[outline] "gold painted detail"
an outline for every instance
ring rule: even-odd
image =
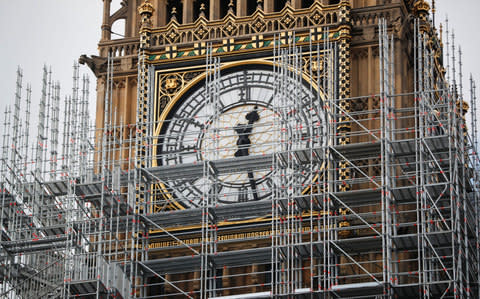
[[[311,75],[313,81],[319,83],[319,86],[323,86],[328,83],[328,79],[329,73],[324,68],[324,60],[326,55],[328,60],[333,59],[333,53],[329,53],[325,51],[321,51],[320,55],[304,55],[303,60],[303,73]]]
[[[350,78],[351,56],[350,44],[351,34],[351,27],[347,26],[342,26],[341,33],[342,38],[339,43],[338,51],[339,59],[339,78],[338,89],[340,101],[339,102],[339,112],[341,116],[337,119],[338,124],[336,129],[338,136],[338,144],[345,145],[350,143],[351,122],[344,114],[351,112],[352,108],[349,100],[345,100],[350,97],[351,80]],[[338,187],[338,191],[348,191],[352,189],[349,183],[351,176],[351,169],[348,161],[343,160],[338,163],[339,170],[338,175],[341,183]],[[347,24],[350,22],[350,6],[348,5],[341,9],[341,12],[339,16],[342,20],[342,23]]]
[[[138,11],[141,17],[141,30],[143,31],[144,29],[151,28],[152,26],[152,22],[151,18],[153,14],[154,10],[153,5],[148,1],[150,0],[146,0],[139,6]]]
[[[428,14],[430,10],[430,5],[424,0],[419,0],[414,3],[414,14],[418,16],[425,14]]]
[[[165,46],[173,43],[177,44],[192,43],[202,40],[211,40],[226,39],[235,37],[266,33],[272,34],[278,32],[289,30],[309,30],[314,27],[323,26],[335,27],[340,25],[342,12],[348,4],[344,2],[338,6],[333,6],[325,7],[317,0],[310,8],[304,9],[293,9],[289,3],[281,12],[269,13],[265,13],[261,10],[257,10],[253,15],[242,17],[237,17],[231,12],[221,20],[208,21],[204,18],[199,18],[194,23],[181,25],[173,21],[169,22],[166,26],[158,28],[152,30],[152,48]],[[172,32],[175,33],[175,39],[171,38]]]
[[[136,122],[137,126],[136,135],[137,139],[136,150],[136,157],[144,157],[148,155],[148,145],[141,141],[143,136],[147,136],[148,129],[147,125],[149,117],[148,92],[150,82],[148,78],[148,67],[145,61],[147,57],[145,53],[141,53],[138,64],[139,64],[138,100],[137,103]],[[143,51],[149,47],[150,47],[150,33],[148,29],[152,26],[151,16],[154,10],[152,5],[149,0],[145,0],[143,4],[139,8],[139,12],[141,16],[140,51]],[[149,202],[150,195],[147,192],[147,185],[143,183],[135,185],[136,191],[136,200],[134,213],[142,213],[145,208],[145,204]],[[146,160],[139,158],[135,167],[142,168],[148,167]]]
[[[212,45],[212,55],[229,55],[233,53],[246,53],[250,51],[255,51],[261,48],[264,48],[269,50],[273,49],[273,37],[265,38],[263,34],[252,36],[250,40],[244,41],[239,41],[233,38],[221,40],[219,44]],[[173,59],[190,59],[199,56],[204,56],[206,52],[206,42],[198,42],[187,48],[181,49],[176,46],[168,46],[158,54],[153,54],[149,56],[148,63],[155,63],[168,62]],[[295,38],[297,45],[307,45],[310,43],[310,39],[317,42],[327,38],[326,33],[319,32],[311,35],[297,35]],[[286,47],[288,44],[288,38],[293,35],[284,32],[276,43]],[[339,31],[331,30],[329,36],[330,41],[336,41],[341,37],[341,33]]]
[[[198,71],[189,71],[187,72],[177,72],[165,74],[158,75],[157,80],[158,84],[157,88],[156,105],[156,120],[159,120],[161,114],[165,108],[175,95],[181,90],[192,80],[204,72]]]
[[[272,230],[262,230],[264,231],[249,232],[245,232],[230,234],[219,235],[217,238],[218,242],[227,241],[241,240],[244,241],[258,239],[268,238],[272,236]],[[349,227],[351,225],[347,222],[342,222],[337,225],[317,225],[313,226],[313,230],[309,227],[302,227],[301,230],[297,229],[277,230],[275,235],[293,234],[297,233],[306,234],[312,232],[318,233],[323,231],[328,230],[345,227]],[[184,246],[184,244],[191,245],[198,245],[202,243],[202,238],[198,237],[199,238],[190,238],[181,240],[181,242],[177,240],[165,241],[158,242],[154,241],[149,244],[149,249],[162,248],[180,246]],[[350,231],[345,231],[339,230],[339,237],[346,237],[350,236]],[[207,238],[206,242],[214,241],[216,240],[210,240]]]
[[[173,90],[177,88],[179,84],[177,78],[173,77],[173,74],[172,77],[169,77],[165,79],[165,89],[168,90]]]
[[[349,213],[349,210],[347,209],[340,208],[339,210],[339,214],[343,216],[343,221],[341,221],[338,225],[339,228],[346,228],[350,227],[350,224],[347,220],[346,222],[346,217]],[[339,236],[343,238],[350,236],[351,232],[350,230],[342,230],[340,231],[339,232]]]

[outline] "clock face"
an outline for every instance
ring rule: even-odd
[[[295,84],[291,78],[287,80],[281,89],[274,86],[278,80],[271,66],[254,66],[223,70],[218,81],[216,96],[206,91],[205,82],[201,82],[192,88],[172,107],[166,120],[162,122],[157,146],[156,159],[159,166],[175,167],[181,165],[187,165],[203,169],[202,175],[185,175],[185,178],[164,181],[168,193],[183,207],[191,207],[200,206],[202,199],[208,197],[216,204],[224,204],[269,199],[273,190],[281,190],[283,177],[295,171],[295,184],[301,191],[313,180],[312,171],[302,171],[302,168],[319,168],[311,164],[294,163],[294,158],[284,154],[288,151],[304,152],[323,144],[324,115],[323,104],[319,102],[315,90],[304,82]],[[218,172],[212,171],[207,161],[211,163]],[[282,166],[278,167],[279,160],[283,161]],[[290,189],[284,192],[295,192]],[[284,159],[278,159],[282,155]]]

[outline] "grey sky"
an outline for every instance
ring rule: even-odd
[[[0,105],[1,123],[0,127],[3,135],[3,113],[7,104],[12,105],[14,102],[16,71],[18,65],[22,66],[24,76],[23,81],[25,86],[27,82],[32,83],[32,125],[36,127],[37,108],[40,98],[42,70],[44,64],[52,67],[53,79],[61,81],[61,95],[71,94],[72,82],[73,64],[82,53],[97,54],[97,44],[100,37],[100,30],[102,11],[102,0],[18,0],[12,1],[0,0],[0,27],[2,39],[0,50],[0,90],[2,90]],[[96,90],[94,76],[84,67],[83,72],[90,75],[92,90]],[[90,98],[93,103],[94,94]]]
[[[38,104],[40,96],[42,67],[44,63],[52,66],[54,78],[61,81],[62,87],[62,95],[70,94],[72,85],[72,64],[82,54],[97,54],[97,44],[100,37],[100,31],[102,11],[102,0],[0,0],[0,27],[2,39],[0,50],[0,90],[2,90],[0,105],[0,123],[3,123],[3,112],[6,105],[14,103],[15,83],[15,76],[17,65],[21,65],[24,71],[24,83],[31,82],[33,91],[33,100],[32,115],[37,113],[35,108]],[[437,0],[437,25],[444,20],[448,12],[451,27],[455,30],[457,44],[461,45],[463,53],[465,87],[469,86],[467,80],[471,72],[480,85],[480,60],[477,55],[480,45],[478,33],[480,26],[480,19],[478,15],[480,8],[480,0]],[[95,83],[93,75],[84,67],[82,72],[89,73],[91,80],[91,112],[93,112]],[[112,0],[112,11],[119,6],[120,0]],[[0,132],[4,126],[0,124]]]

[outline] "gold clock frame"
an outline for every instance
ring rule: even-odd
[[[159,99],[159,84],[155,81],[154,115],[160,117],[154,121],[158,125],[154,129],[155,136],[158,136],[162,130],[164,121],[165,121],[175,105],[181,100],[187,91],[194,87],[200,82],[205,79],[207,75],[206,72],[202,72],[201,74],[194,78],[181,89],[168,103],[159,115],[158,113]],[[228,69],[244,65],[261,65],[274,66],[273,57],[269,59],[255,59],[224,63],[220,67],[220,71],[228,70]],[[262,222],[270,220],[271,216],[265,214],[265,216],[252,219],[237,221],[220,221],[217,226],[221,226]],[[173,195],[168,192],[167,188],[163,183],[159,183],[160,191],[163,197],[170,201],[174,208],[178,210],[183,210],[188,209],[176,202]],[[317,93],[321,90],[310,76],[302,70],[301,76],[304,81],[312,86],[312,87]],[[185,229],[192,229],[201,228],[200,224],[186,227],[178,228],[172,230]],[[153,141],[153,153],[156,153],[158,144],[156,137]],[[310,192],[311,186],[308,186],[302,191],[302,195]],[[165,71],[155,71],[155,80],[157,80],[160,72],[165,74]],[[324,101],[326,100],[323,90],[320,94],[321,99]],[[152,160],[153,167],[158,166],[157,159]],[[321,212],[310,213],[314,217],[324,213]],[[314,177],[312,183],[316,181],[320,178],[319,174]],[[320,169],[325,169],[325,165],[321,165]],[[157,231],[152,231],[153,233]]]

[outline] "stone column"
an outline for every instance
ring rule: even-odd
[[[200,289],[200,283],[201,275],[200,271],[196,271],[195,273],[194,271],[194,276],[193,276],[194,281],[192,285],[193,285],[193,290],[195,291],[199,291]]]
[[[153,19],[154,27],[158,27],[163,26],[166,24],[167,20],[167,0],[154,0],[154,8],[156,9],[156,13],[154,13]]]
[[[191,0],[182,0],[183,6],[183,18],[182,20],[184,24],[191,23],[193,22],[193,9],[194,7],[193,2],[195,1]]]
[[[101,28],[102,30],[102,40],[110,40],[111,38],[111,25],[109,24],[111,4],[111,0],[103,0],[104,4],[103,11],[103,20]]]
[[[274,12],[275,6],[275,1],[273,0],[264,0],[264,12],[269,13]]]
[[[176,291],[170,284],[166,283],[164,285],[165,292],[168,294],[168,293],[172,293]],[[165,279],[168,281],[172,281],[172,274],[165,274]]]
[[[247,282],[248,285],[255,285],[259,284],[259,275],[257,274],[251,274]],[[257,265],[252,265],[251,268],[251,273],[258,273],[259,271],[259,266]],[[258,286],[254,286],[251,290],[253,292],[257,292],[259,291],[259,287]]]
[[[302,0],[291,0],[291,4],[293,8],[298,9],[302,8]]]
[[[126,20],[126,25],[125,36],[128,37],[138,36],[139,29],[137,24],[138,16],[137,9],[140,5],[142,2],[139,0],[132,0],[132,6],[130,6],[130,1],[128,8],[128,13],[127,11],[128,16]]]
[[[239,16],[246,16],[247,14],[247,0],[237,0],[236,11],[236,15]]]
[[[225,267],[223,270],[222,285],[224,289],[223,294],[221,295],[227,296],[225,295],[230,295],[230,289],[229,289],[231,285],[231,278],[227,276],[231,275],[231,272],[229,268]]]
[[[104,128],[105,104],[105,93],[106,81],[104,76],[102,76],[97,79],[97,95],[95,119],[95,126],[97,130],[95,130],[95,141],[97,145],[106,146],[102,142],[103,138],[102,133],[104,131],[99,129]],[[102,163],[100,163],[102,157],[100,149],[96,151],[95,150],[95,154],[94,158],[96,166],[94,170],[96,174],[101,173],[102,169],[101,168]]]
[[[341,3],[341,12],[339,15],[339,21],[343,24],[340,33],[340,39],[338,43],[338,57],[339,64],[338,79],[339,83],[338,90],[340,100],[339,103],[339,107],[344,111],[351,112],[351,104],[349,100],[351,94],[350,83],[351,79],[350,74],[351,57],[350,53],[351,35],[351,21],[350,14],[351,8],[349,2],[343,1]],[[350,144],[351,120],[346,116],[338,116],[337,131],[338,136],[337,143],[343,145]],[[351,172],[348,161],[342,159],[339,163],[339,179],[344,182],[351,178]],[[349,191],[351,187],[349,184],[345,183],[339,186],[339,191]]]
[[[209,19],[212,20],[216,20],[220,19],[220,15],[221,11],[220,10],[221,6],[220,5],[220,1],[224,1],[229,2],[226,0],[210,0],[209,5]]]
[[[139,58],[144,62],[139,61],[139,86],[141,87],[138,92],[137,111],[137,129],[136,136],[141,138],[137,138],[137,148],[136,153],[137,157],[145,157],[148,153],[148,149],[145,149],[143,142],[139,142],[146,136],[149,136],[152,131],[152,127],[149,123],[149,117],[151,114],[151,107],[149,104],[149,84],[148,67],[145,62],[146,56],[148,54],[142,53]],[[144,0],[142,4],[137,8],[141,18],[140,35],[140,51],[149,49],[150,45],[150,39],[151,35],[150,30],[152,26],[152,18],[154,11],[153,5],[147,0]],[[141,183],[136,186],[136,194],[135,194],[137,202],[145,202],[150,200],[147,190],[147,184]],[[150,163],[144,159],[139,159],[136,164],[136,167],[141,168],[150,167]],[[134,211],[140,213],[142,212],[143,208],[142,206],[136,206]]]

